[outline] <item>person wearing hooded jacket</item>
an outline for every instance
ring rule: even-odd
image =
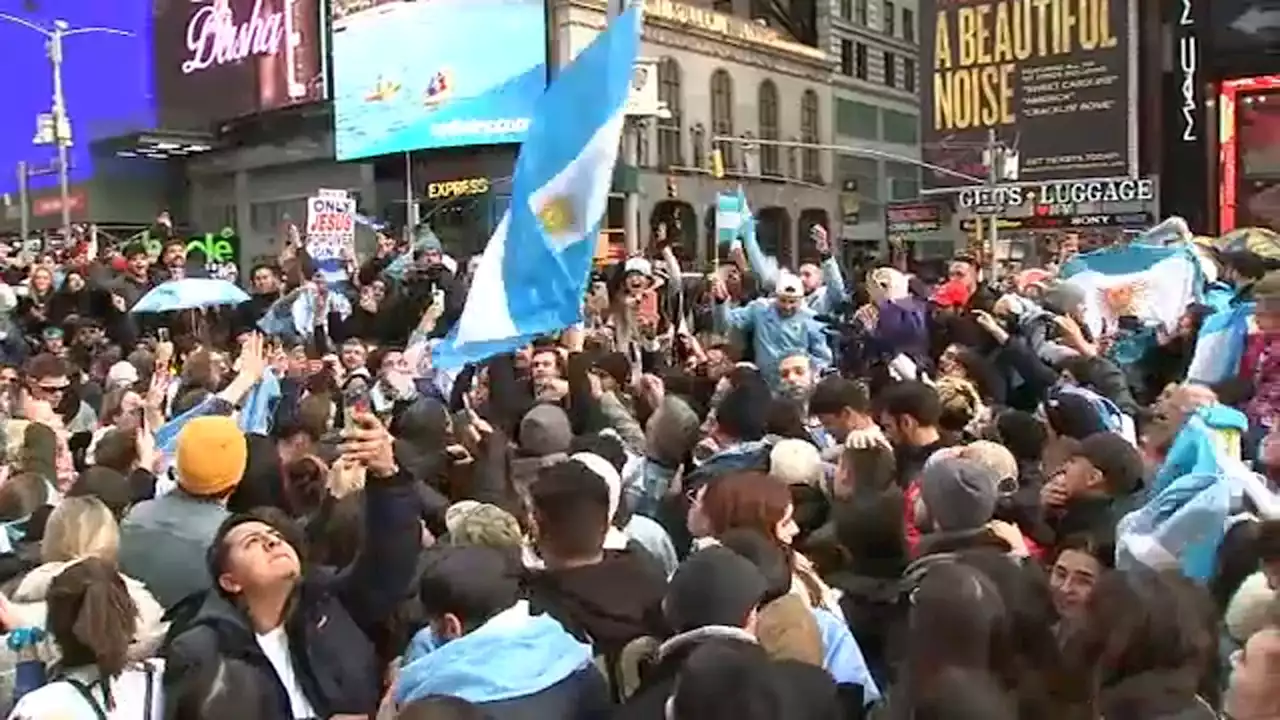
[[[534,612],[529,601],[520,599],[519,573],[509,557],[491,547],[467,546],[444,548],[430,552],[420,582],[421,598],[429,624],[412,638],[391,695],[400,710],[427,696],[453,696],[478,706],[490,720],[594,720],[607,717],[610,706],[608,685],[593,663],[592,647],[568,632],[551,614]]]
[[[663,606],[667,621],[676,634],[661,642],[647,670],[641,672],[639,687],[613,715],[614,720],[658,720],[667,716],[679,680],[684,683],[685,671],[698,663],[692,661],[702,650],[719,644],[747,653],[762,652],[756,633],[759,617],[757,608],[768,593],[768,582],[752,562],[726,547],[711,546],[698,551],[685,560],[671,580]],[[862,698],[856,687],[837,688],[834,680],[821,667],[789,660],[769,660],[763,677],[788,711],[787,718],[860,717]],[[826,701],[836,700],[842,712]]]
[[[605,459],[590,453],[578,453],[570,460],[543,471],[531,490],[537,549],[545,568],[532,571],[527,580],[531,606],[549,613],[572,631],[579,632],[611,666],[627,643],[644,635],[661,636],[667,632],[661,609],[667,578],[655,558],[642,548],[631,546],[625,535],[610,524],[610,487],[604,476],[618,474]]]

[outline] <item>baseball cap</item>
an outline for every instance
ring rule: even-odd
[[[632,257],[627,260],[624,265],[624,273],[637,273],[646,276],[650,276],[654,273],[652,263],[643,257]]]
[[[798,298],[803,297],[804,293],[802,284],[799,277],[789,272],[783,271],[779,275],[776,285],[775,294],[780,297]]]

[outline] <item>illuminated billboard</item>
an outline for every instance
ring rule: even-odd
[[[160,126],[169,129],[205,129],[218,122],[266,111],[325,99],[324,43],[319,0],[166,0],[157,3],[153,27],[154,75]]]
[[[428,2],[392,0],[334,0],[332,6],[335,144],[337,159],[352,159],[419,149],[521,142],[526,135],[533,107],[546,84],[546,38],[545,9],[543,0],[432,0]]]

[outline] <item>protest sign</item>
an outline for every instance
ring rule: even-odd
[[[317,195],[308,199],[307,214],[306,251],[315,264],[316,270],[322,274],[328,283],[346,282],[349,278],[346,267],[346,258],[354,255],[356,202],[343,190],[318,190]]]

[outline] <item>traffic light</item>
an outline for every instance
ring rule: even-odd
[[[712,173],[715,178],[720,179],[725,177],[725,171],[723,155],[722,151],[719,149],[714,149],[711,156],[712,166]]]

